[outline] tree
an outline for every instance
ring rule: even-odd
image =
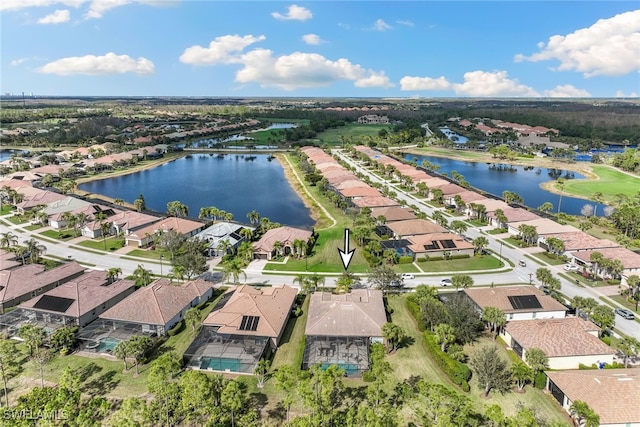
[[[13,246],[17,245],[19,240],[17,235],[13,234],[10,230],[6,232],[1,234],[0,237],[0,247],[5,248],[9,248]]]
[[[229,281],[229,279],[232,279],[234,284],[239,282],[240,275],[244,276],[245,281],[246,279],[246,275],[243,270],[244,270],[244,266],[242,262],[237,258],[233,258],[222,263],[223,269],[223,280]]]
[[[480,314],[470,299],[463,295],[456,294],[446,299],[444,305],[447,314],[447,318],[446,322],[456,330],[455,334],[459,343],[464,344],[472,342],[482,333],[484,326]]]
[[[618,344],[618,348],[623,355],[625,368],[629,367],[628,366],[628,362],[629,358],[636,356],[640,353],[640,341],[633,337],[626,336],[620,340]]]
[[[40,259],[40,255],[46,252],[46,247],[34,239],[33,238],[24,241],[31,263],[37,263]]]
[[[613,327],[615,323],[615,316],[614,309],[608,306],[603,305],[599,305],[593,309],[593,312],[591,317],[594,323],[596,323],[601,329],[599,335],[602,336],[606,330]]]
[[[468,228],[467,224],[465,222],[458,220],[453,220],[450,225],[450,229],[454,232],[458,234],[462,234],[466,232]]]
[[[436,343],[441,345],[441,351],[445,352],[448,346],[456,341],[455,330],[453,327],[445,323],[437,325],[434,329],[434,339]]]
[[[145,269],[143,265],[139,264],[133,273],[135,279],[135,283],[136,287],[147,286],[151,281],[151,270]]]
[[[289,423],[289,414],[291,406],[294,402],[295,392],[297,384],[297,378],[296,373],[292,367],[288,365],[280,366],[275,373],[275,388],[283,392],[285,396],[282,403],[285,408],[287,413],[286,418]]]
[[[5,401],[5,406],[9,407],[7,383],[9,379],[16,375],[19,371],[20,367],[19,354],[19,350],[17,349],[15,341],[4,338],[3,337],[0,341],[0,376],[2,377]]]
[[[482,319],[488,324],[495,340],[501,328],[506,325],[506,317],[504,311],[496,307],[489,306],[484,308],[482,315]]]
[[[139,373],[139,365],[145,361],[148,352],[153,348],[154,344],[153,339],[147,336],[137,336],[135,335],[128,339],[127,346],[127,353],[134,358],[136,370],[136,375],[140,374]]]
[[[253,210],[247,214],[247,216],[251,224],[259,224],[260,220],[260,214],[254,210]]]
[[[386,340],[389,352],[395,351],[406,335],[403,329],[399,325],[389,322],[388,322],[383,325],[382,330],[383,338]]]
[[[207,245],[206,241],[196,238],[191,238],[184,241],[172,262],[174,269],[180,267],[188,279],[190,279],[208,270],[207,259],[206,261],[205,253],[207,249]],[[238,259],[241,264],[243,262]]]
[[[142,212],[147,209],[146,208],[146,203],[144,197],[142,193],[140,193],[137,199],[134,200],[134,206],[138,212]]]
[[[45,330],[42,327],[30,324],[26,324],[21,326],[18,330],[18,336],[23,339],[29,350],[29,355],[34,355],[43,343],[47,335]]]
[[[548,358],[543,350],[533,347],[526,351],[525,361],[533,371],[533,378],[535,379],[538,373],[548,368]]]
[[[41,383],[41,387],[44,388],[44,366],[50,361],[53,356],[51,352],[47,349],[43,348],[36,348],[35,353],[31,356],[31,360],[32,360],[38,365],[40,374]]]
[[[185,312],[184,319],[186,324],[191,326],[192,327],[192,331],[195,332],[197,327],[200,322],[201,317],[201,313],[199,309],[196,307],[191,307]]]
[[[160,248],[170,252],[172,261],[175,257],[175,253],[179,250],[186,239],[182,234],[172,229],[159,234],[157,238],[157,243]]]
[[[487,238],[483,236],[479,236],[473,240],[474,252],[477,253],[482,254],[485,248],[488,246],[489,242]]]
[[[231,415],[231,423],[232,427],[236,426],[235,425],[235,417],[244,405],[244,397],[241,389],[239,385],[236,381],[232,380],[227,383],[222,393],[221,399],[223,407],[229,411]]]
[[[511,374],[507,368],[507,363],[498,354],[498,350],[496,345],[482,347],[471,356],[469,364],[477,377],[480,386],[484,391],[484,396],[487,398],[492,388],[502,393],[509,391],[512,383]]]
[[[172,201],[167,203],[167,215],[175,217],[184,217],[188,216],[189,212],[188,206],[176,200],[177,201]]]
[[[551,280],[553,276],[550,270],[546,268],[542,267],[541,267],[536,270],[536,278],[540,283],[542,286],[546,286]]]
[[[560,213],[562,199],[565,183],[565,179],[563,178],[558,178],[555,183],[555,187],[559,189],[559,195],[558,208],[557,212]]]
[[[391,266],[386,265],[382,265],[373,268],[368,278],[369,283],[374,287],[381,290],[385,293],[393,284],[401,282],[400,274],[396,273]]]
[[[598,427],[600,424],[600,417],[590,408],[586,402],[577,400],[570,405],[569,411],[573,417],[577,419],[576,425],[584,427]]]
[[[114,267],[107,270],[106,276],[109,283],[112,283],[116,281],[122,273],[122,269],[118,267]]]
[[[207,420],[213,421],[214,413],[218,409],[213,406],[213,397],[212,382],[207,374],[196,370],[189,370],[181,375],[178,381],[180,393],[180,409],[185,418],[185,420],[196,425],[204,425]]]
[[[50,339],[50,346],[52,350],[58,351],[62,354],[68,354],[72,350],[76,343],[76,335],[78,328],[75,326],[66,326],[57,329],[52,335]]]
[[[335,288],[336,293],[345,293],[349,292],[352,287],[360,283],[360,278],[353,273],[345,270],[336,280],[336,290]]]
[[[264,383],[267,377],[268,372],[270,368],[270,360],[262,358],[257,364],[254,370],[254,374],[257,379],[257,388],[264,388]]]
[[[466,289],[472,286],[474,282],[472,277],[468,275],[456,274],[451,277],[452,286],[453,285],[457,291],[460,288]]]
[[[511,370],[511,374],[512,378],[515,382],[519,391],[523,390],[527,382],[532,382],[534,378],[532,369],[522,362],[518,361],[512,365]]]
[[[536,209],[540,211],[540,212],[547,213],[552,211],[553,209],[553,205],[552,203],[547,201],[548,202],[545,202]]]
[[[546,239],[546,242],[548,250],[548,251],[558,256],[562,255],[562,254],[565,250],[565,248],[564,241],[559,238],[554,237],[550,237]]]
[[[147,389],[154,397],[149,409],[154,419],[154,425],[158,425],[158,421],[163,420],[166,425],[170,425],[175,424],[175,421],[179,414],[178,412],[180,405],[180,390],[178,385],[175,380],[180,372],[181,366],[181,358],[174,353],[164,353],[155,360],[151,365],[147,379]]]
[[[113,351],[114,356],[118,359],[122,359],[124,366],[124,371],[128,370],[127,369],[127,360],[126,360],[129,355],[128,341],[119,341],[115,347]]]

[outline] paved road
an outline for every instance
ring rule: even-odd
[[[474,279],[474,283],[482,285],[512,283],[536,283],[536,270],[543,266],[556,273],[563,272],[563,266],[552,266],[541,261],[535,262],[526,256],[527,252],[521,249],[513,248],[500,242],[494,235],[484,233],[478,228],[470,228],[464,233],[467,237],[474,239],[480,236],[486,237],[489,242],[488,248],[496,254],[501,254],[503,258],[509,259],[517,266],[520,259],[526,259],[526,267],[518,266],[507,272],[499,272],[490,275],[484,274],[471,275]],[[359,172],[369,177],[371,181],[379,183],[397,193],[396,199],[407,201],[407,205],[415,205],[423,212],[430,216],[437,209],[414,196],[406,193],[397,186],[392,184],[365,168],[363,163],[353,159],[340,150],[333,150],[333,154],[337,154],[340,158],[353,167]],[[561,291],[566,297],[571,298],[578,296],[593,298],[600,302],[603,298],[613,305],[617,305],[614,301],[602,294],[595,288],[586,288],[578,286],[573,282],[556,275],[561,280]],[[640,339],[640,324],[635,321],[628,320],[616,315],[616,323],[615,328],[622,334],[633,336]],[[442,276],[426,278],[427,284],[438,284]],[[412,286],[416,282],[423,281],[419,276],[407,285]]]

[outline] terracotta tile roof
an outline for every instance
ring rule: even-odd
[[[617,259],[621,261],[625,269],[636,269],[640,268],[640,255],[628,249],[621,247],[615,248],[603,248],[596,251],[591,250],[589,251],[581,251],[571,254],[576,258],[578,258],[590,264],[590,257],[593,252],[600,252],[605,258],[612,259]]]
[[[421,182],[425,183],[430,190],[433,189],[441,187],[441,186],[449,184],[449,181],[436,177],[429,177],[431,178],[422,179],[415,182]]]
[[[468,203],[472,202],[476,203],[479,201],[484,200],[487,198],[486,197],[476,192],[472,191],[463,191],[463,192],[455,194],[454,193],[454,197],[459,195],[464,202],[468,204]]]
[[[0,270],[6,270],[22,265],[20,261],[17,259],[17,255],[13,252],[4,250],[5,249],[0,249]]]
[[[338,190],[341,190],[349,188],[362,187],[366,187],[369,185],[358,179],[354,176],[350,178],[348,177],[341,177],[337,181],[339,182],[330,182],[330,184]]]
[[[596,355],[611,355],[617,352],[600,340],[597,335],[600,328],[591,322],[577,317],[567,317],[569,318],[523,320],[508,322],[504,330],[525,349],[536,348],[543,350],[548,357],[566,357]]]
[[[416,235],[437,233],[446,232],[447,230],[439,225],[431,221],[422,219],[413,219],[411,220],[397,221],[386,224],[397,236],[411,236]]]
[[[414,254],[424,253],[434,251],[471,249],[475,247],[472,244],[466,241],[459,235],[447,232],[440,233],[434,233],[417,235],[406,237],[412,243],[408,247]],[[453,246],[445,246],[438,242],[447,241],[449,245],[453,244]],[[425,246],[431,246],[437,243],[437,248],[425,248]]]
[[[308,241],[312,235],[312,231],[285,226],[268,230],[261,238],[259,241],[254,243],[253,246],[254,250],[262,250],[270,253],[274,249],[273,244],[278,241],[284,244],[291,244],[298,239]]]
[[[139,229],[129,235],[128,238],[134,238],[143,239],[146,234],[153,235],[157,232],[162,231],[162,232],[172,230],[184,235],[185,234],[189,235],[195,231],[203,228],[205,224],[196,221],[174,217],[168,217],[145,227]]]
[[[125,210],[117,213],[113,216],[108,218],[109,222],[117,224],[120,229],[127,231],[129,231],[145,225],[154,223],[160,220],[160,218],[155,216],[145,214],[138,212]]]
[[[61,200],[67,197],[67,196],[54,192],[50,191],[38,190],[35,194],[24,196],[25,200],[21,202],[16,205],[17,208],[28,209],[34,207],[38,205],[46,205],[53,202]]]
[[[226,292],[233,292],[227,303],[220,309],[209,314],[202,325],[219,326],[218,333],[247,335],[278,338],[286,324],[297,293],[297,289],[285,285],[273,287],[264,287],[257,289],[247,285],[243,285],[230,289]],[[255,331],[241,329],[243,316],[251,316],[260,317]]]
[[[398,207],[384,207],[380,208],[373,208],[371,211],[371,215],[374,219],[381,215],[385,217],[387,222],[390,222],[404,220],[416,219],[416,215],[412,210],[408,208]]]
[[[387,322],[381,290],[368,289],[353,289],[350,294],[338,295],[325,292],[316,292],[311,296],[305,334],[309,336],[340,336],[363,337],[382,337],[381,327]]]
[[[209,282],[199,279],[181,284],[171,284],[169,280],[164,278],[156,280],[147,286],[140,289],[102,314],[99,318],[154,325],[165,325],[186,307],[190,306],[192,302],[205,294],[212,286]]]
[[[558,238],[564,242],[565,251],[611,248],[620,247],[620,245],[607,239],[600,239],[578,230],[578,231],[559,233],[552,233],[545,236],[545,240],[552,237]]]
[[[600,425],[632,425],[640,423],[640,369],[604,369],[602,370],[584,370],[550,371],[546,373],[550,380],[573,402],[578,400],[586,402],[600,417]]]
[[[569,225],[563,225],[556,222],[552,220],[545,218],[534,219],[534,220],[514,222],[509,222],[509,226],[517,229],[520,225],[525,224],[530,225],[536,227],[538,235],[544,235],[554,233],[564,232],[568,232],[578,230],[574,227]]]
[[[396,201],[386,197],[382,196],[370,196],[368,197],[363,197],[355,199],[352,201],[354,205],[361,208],[366,207],[381,207],[400,206]]]
[[[512,209],[508,204],[501,200],[487,198],[487,199],[474,202],[474,203],[485,206],[487,213],[493,212],[497,209],[502,209],[503,211],[506,209]]]
[[[514,222],[529,221],[540,219],[542,218],[538,215],[523,208],[508,208],[502,209],[506,217],[508,223]],[[488,215],[490,217],[495,217],[495,211]]]
[[[345,197],[382,197],[381,193],[376,189],[369,186],[365,186],[367,187],[362,187],[348,188],[340,191],[340,194]]]
[[[465,294],[470,298],[482,309],[490,306],[499,308],[506,313],[531,312],[566,311],[566,307],[561,304],[549,295],[546,295],[534,286],[515,286],[487,288],[470,288],[464,290]],[[517,309],[513,307],[508,297],[519,296],[529,296],[531,295],[536,297],[542,308]]]
[[[15,190],[18,188],[23,187],[32,187],[32,185],[31,181],[27,181],[5,177],[4,177],[0,179],[0,188],[6,186]]]
[[[43,287],[59,282],[64,282],[80,275],[85,269],[81,265],[74,261],[48,270],[42,265],[38,264],[30,264],[10,270],[6,270],[0,271],[0,301],[10,301],[18,297],[29,294]]]
[[[74,301],[63,314],[69,316],[78,318],[84,315],[121,294],[131,290],[135,287],[135,282],[131,280],[121,280],[108,284],[106,271],[101,271],[95,270],[86,273],[26,302],[19,305],[20,308],[33,308],[40,300],[44,295],[70,299]],[[39,309],[40,311],[55,312],[55,311]]]

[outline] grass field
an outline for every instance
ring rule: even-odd
[[[97,240],[86,240],[78,243],[79,246],[85,247],[90,249],[101,250],[105,251],[105,243],[106,245],[107,251],[114,251],[123,247],[124,245],[124,238],[113,238],[107,238],[103,243],[103,239]]]
[[[336,128],[328,129],[318,134],[317,137],[322,143],[326,143],[330,145],[343,145],[343,139],[347,142],[351,141],[353,143],[361,143],[361,137],[370,136],[375,137],[381,129],[388,129],[389,125],[377,125],[355,124],[348,124],[344,126]]]
[[[164,250],[158,249],[152,250],[134,249],[126,254],[129,257],[133,257],[146,258],[159,261],[161,256],[168,262],[170,262],[171,256],[170,252]]]
[[[57,240],[67,241],[76,237],[71,230],[64,230],[60,231],[52,230],[47,230],[38,234],[40,234],[40,235],[51,238]]]
[[[630,197],[635,196],[640,185],[640,177],[635,177],[607,166],[601,165],[591,165],[592,170],[598,177],[597,179],[575,180],[569,180],[565,181],[564,192],[580,197],[591,199],[596,192],[602,192],[605,201],[613,201],[616,194],[624,194]]]
[[[543,261],[551,265],[561,265],[566,263],[562,260],[558,258],[552,258],[548,256],[548,252],[542,252],[540,253],[530,254],[530,256],[542,261]]]
[[[446,260],[424,261],[418,262],[418,266],[426,273],[456,272],[459,271],[470,271],[494,269],[504,266],[503,262],[494,256],[484,255],[482,256],[475,256],[468,258]]]
[[[302,307],[302,314],[298,317],[291,316],[287,324],[280,344],[272,362],[272,370],[277,370],[280,366],[289,365],[296,369],[300,369],[304,350],[305,341],[304,336],[306,325],[310,298],[306,297]]]

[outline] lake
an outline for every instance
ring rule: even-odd
[[[189,216],[196,217],[202,207],[212,206],[233,213],[235,221],[248,222],[247,213],[253,210],[273,221],[292,226],[308,227],[314,224],[308,209],[286,179],[282,166],[278,160],[269,161],[269,155],[265,154],[244,155],[192,154],[154,168],[126,175],[80,184],[78,188],[93,193],[101,194],[114,198],[121,198],[131,204],[142,192],[148,208],[160,212],[166,212],[167,202],[178,200],[189,207]]]
[[[404,154],[404,158],[410,161],[417,157],[419,166],[424,159],[440,167],[438,173],[445,173],[450,176],[452,171],[462,174],[469,185],[501,198],[503,191],[511,191],[520,195],[524,200],[524,204],[535,209],[547,201],[552,203],[554,207],[553,212],[557,212],[560,196],[545,190],[539,186],[544,182],[551,181],[561,177],[568,179],[584,179],[583,175],[567,170],[514,166],[496,163],[489,164],[485,163],[463,161],[431,156]],[[581,215],[580,211],[585,204],[595,204],[592,202],[578,198],[563,196],[560,207],[560,211],[573,215]],[[602,216],[604,212],[604,205],[596,204],[596,215]]]

